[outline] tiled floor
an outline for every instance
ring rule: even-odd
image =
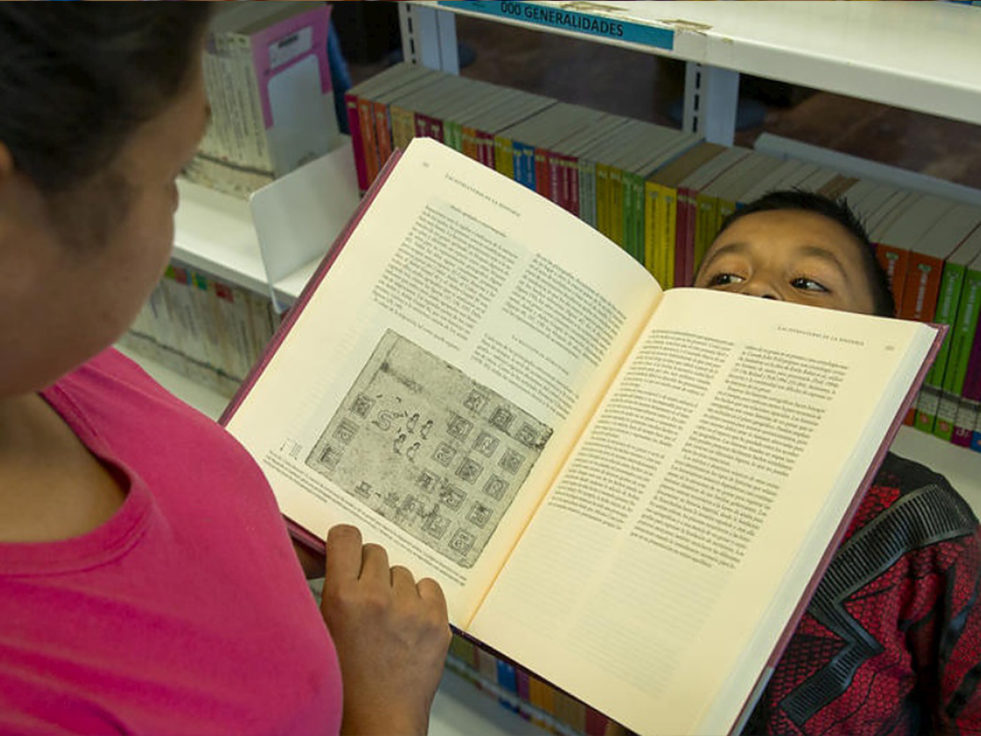
[[[672,107],[678,109],[683,85],[684,65],[674,60],[457,15],[457,39],[475,52],[474,61],[460,72],[466,76],[515,87],[615,113],[664,124],[673,124]],[[823,92],[798,89],[777,89],[794,104],[766,104],[763,123],[737,132],[736,144],[750,146],[763,130],[770,132],[981,189],[981,127]],[[758,98],[774,91],[774,86],[743,77],[742,93]],[[379,71],[386,63],[351,65],[351,76],[356,81]]]

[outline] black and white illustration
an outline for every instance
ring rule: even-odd
[[[346,493],[460,566],[472,567],[523,484],[551,436],[553,430],[510,401],[394,331],[387,330],[306,459],[307,466],[333,481]]]

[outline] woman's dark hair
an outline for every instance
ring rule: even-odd
[[[721,234],[726,229],[741,218],[754,213],[777,210],[800,210],[819,214],[839,224],[852,236],[859,251],[866,278],[873,297],[875,315],[895,317],[895,304],[887,274],[876,258],[875,248],[869,239],[866,229],[844,199],[834,200],[816,193],[795,189],[770,192],[738,209],[725,218],[717,234]]]
[[[110,163],[136,127],[160,113],[188,81],[209,15],[211,2],[114,2],[110,3],[4,2],[0,4],[0,141],[10,152],[17,170],[29,177],[43,194],[68,192]]]

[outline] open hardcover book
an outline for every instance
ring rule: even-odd
[[[593,229],[539,195],[431,139],[417,139],[393,157],[221,420],[261,464],[295,533],[314,546],[333,523],[348,522],[388,549],[390,560],[442,584],[454,626],[633,730],[646,734],[721,734],[731,731],[749,708],[813,589],[908,407],[941,338],[936,327],[684,287],[664,292],[641,265]]]

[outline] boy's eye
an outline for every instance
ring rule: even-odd
[[[732,273],[719,273],[710,278],[709,286],[723,286],[741,282],[744,278]]]
[[[803,290],[825,292],[830,292],[827,288],[820,283],[811,279],[804,277],[800,277],[793,279],[790,283],[794,288]]]

